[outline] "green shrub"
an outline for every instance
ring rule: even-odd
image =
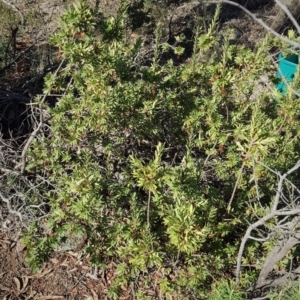
[[[294,300],[299,299],[300,295],[300,283],[298,279],[298,282],[289,282],[283,287],[278,291],[270,294],[269,297],[270,299],[283,300]]]
[[[264,211],[259,205],[255,211],[250,211],[247,201],[256,197],[258,182],[261,200],[267,205],[273,200],[269,196],[277,177],[267,173],[257,160],[277,170],[287,170],[298,157],[299,147],[299,102],[291,95],[274,103],[272,91],[264,90],[256,96],[257,82],[262,73],[273,74],[267,50],[271,47],[269,38],[258,45],[255,51],[229,44],[229,38],[219,39],[215,33],[219,9],[207,33],[198,28],[191,59],[178,66],[171,60],[164,63],[161,59],[162,51],[171,47],[161,47],[158,27],[151,64],[138,63],[137,58],[144,54],[141,40],[129,45],[124,38],[127,6],[120,7],[118,16],[97,19],[84,2],[63,14],[59,32],[52,37],[51,42],[59,48],[66,65],[57,76],[50,74],[46,77],[44,93],[61,93],[55,108],[46,108],[51,116],[49,135],[36,139],[31,148],[27,171],[34,171],[47,180],[44,189],[39,181],[41,193],[49,199],[50,215],[47,221],[48,234],[45,235],[41,227],[33,226],[24,233],[24,241],[28,248],[28,262],[35,268],[70,234],[85,233],[88,238],[85,250],[91,257],[91,263],[106,268],[112,260],[116,266],[118,275],[109,292],[112,298],[118,298],[121,286],[127,286],[138,281],[140,286],[150,286],[152,281],[145,274],[153,274],[159,296],[195,299],[206,298],[212,281],[232,272],[243,230],[254,215],[263,215]],[[254,242],[246,258],[249,264],[257,264],[265,255]],[[250,273],[241,282],[246,286],[254,275]],[[180,57],[183,47],[172,49]],[[101,28],[101,35],[95,36],[95,27]],[[233,299],[239,299],[239,291]]]
[[[236,284],[228,280],[222,280],[217,284],[213,285],[213,291],[209,298],[209,300],[241,300],[245,299],[245,293],[240,290],[236,285]]]

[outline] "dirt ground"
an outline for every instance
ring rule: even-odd
[[[113,266],[107,268],[105,272],[97,271],[95,276],[95,271],[88,264],[88,257],[83,256],[81,252],[73,252],[57,253],[45,264],[39,272],[34,273],[28,268],[24,262],[24,258],[27,250],[23,249],[19,240],[17,241],[12,240],[7,233],[3,232],[0,235],[0,299],[5,300],[52,300],[56,299],[79,300],[94,300],[109,299],[107,296],[107,290],[110,285],[112,277],[115,276]],[[123,287],[123,295],[118,299],[134,299],[131,289]]]
[[[107,290],[111,283],[112,278],[116,276],[113,265],[107,267],[106,271],[100,270],[96,272],[88,265],[89,257],[83,255],[80,251],[76,252],[69,251],[64,253],[57,253],[45,264],[39,272],[33,273],[26,265],[24,259],[27,250],[22,247],[20,241],[19,234],[21,226],[17,219],[0,214],[1,218],[0,227],[0,299],[7,300],[41,300],[64,299],[93,300],[110,299],[107,294]],[[232,18],[228,18],[225,23],[236,29],[237,39],[237,43],[251,45],[253,46],[260,39],[264,37],[265,31],[248,16],[240,13],[240,17],[233,16]],[[123,295],[118,299],[135,299],[134,290],[130,287],[122,287]],[[12,231],[7,229],[8,221],[10,224],[15,222],[13,234]],[[149,298],[154,293],[149,290]],[[0,209],[3,212],[1,205]]]

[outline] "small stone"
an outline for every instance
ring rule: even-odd
[[[82,234],[71,234],[67,237],[66,241],[60,244],[55,250],[56,252],[75,251],[79,251],[84,245],[86,241],[87,237],[88,236],[84,233]]]

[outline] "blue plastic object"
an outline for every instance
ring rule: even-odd
[[[279,70],[277,73],[277,77],[280,78],[284,77],[287,82],[291,82],[293,79],[295,73],[296,73],[299,61],[299,56],[295,54],[290,55],[286,57],[284,57],[281,52],[279,55]],[[286,94],[286,82],[282,80],[279,84],[276,85],[276,87],[282,94]]]

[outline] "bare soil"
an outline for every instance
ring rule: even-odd
[[[105,272],[98,271],[94,280],[93,276],[93,269],[88,265],[88,257],[84,257],[81,252],[73,252],[57,253],[46,263],[45,263],[40,271],[35,273],[30,270],[24,262],[26,250],[22,248],[20,241],[11,240],[7,233],[3,232],[0,235],[0,299],[7,300],[49,300],[56,299],[79,300],[92,300],[109,299],[107,296],[107,291],[110,285],[112,277],[116,276],[114,272],[113,266],[107,268]],[[133,299],[130,288],[122,287],[123,295],[118,299]]]

